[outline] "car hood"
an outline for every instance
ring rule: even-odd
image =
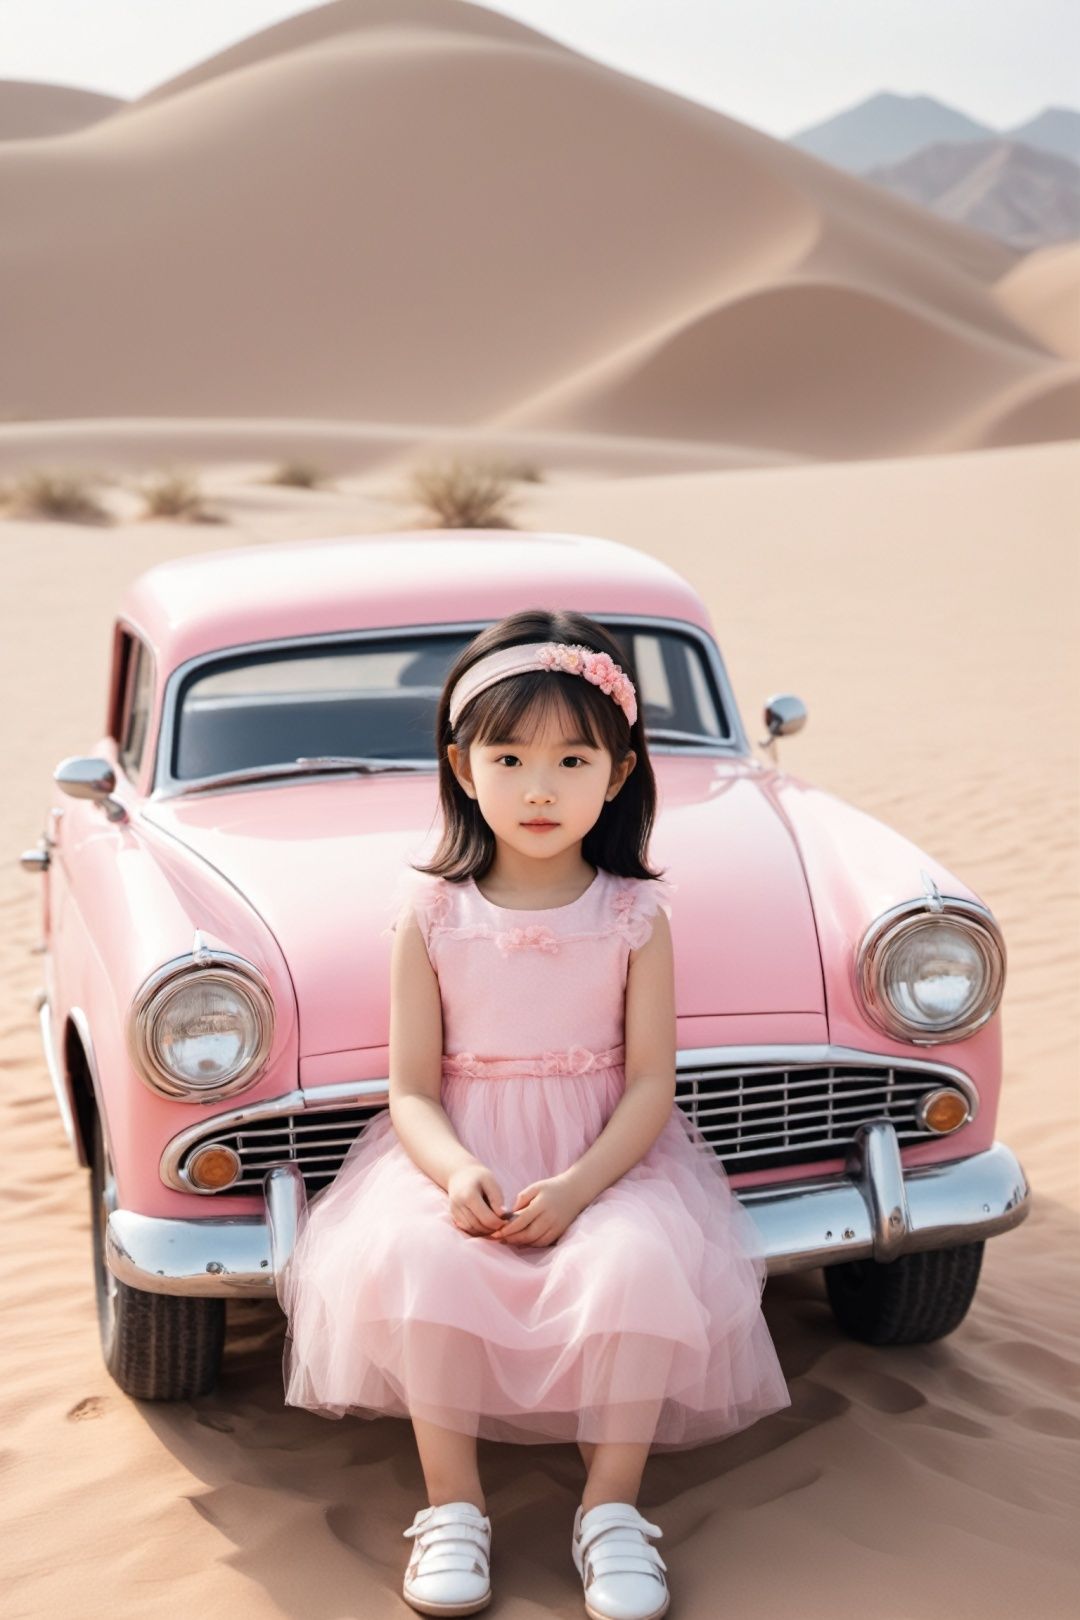
[[[224,875],[274,933],[289,966],[298,1000],[300,1058],[387,1045],[388,1036],[388,967],[392,936],[388,930],[402,867],[427,858],[437,842],[439,811],[435,774],[309,780],[147,801],[142,815]],[[679,1018],[825,1012],[822,971],[812,907],[796,842],[765,786],[770,774],[754,761],[654,756],[660,803],[650,847],[651,863],[671,884]]]

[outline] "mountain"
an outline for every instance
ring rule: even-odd
[[[994,140],[981,142],[937,143],[924,148],[900,164],[868,170],[863,179],[931,208],[944,217],[983,231],[1024,250],[1080,238],[1080,166],[1066,158],[1051,155],[1015,141]]]
[[[884,91],[838,114],[790,137],[790,144],[851,173],[866,176],[870,170],[899,165],[930,145],[1001,142],[1019,143],[1055,157],[1064,157],[1080,162],[1080,112],[1066,108],[1048,108],[1021,125],[1002,131],[980,122],[927,95],[906,96]]]
[[[1004,132],[1006,138],[1032,146],[1040,150],[1080,162],[1080,112],[1066,108],[1047,108],[1028,122]]]
[[[791,145],[851,173],[860,174],[871,168],[899,163],[929,144],[943,142],[983,141],[995,136],[997,132],[927,95],[905,96],[889,92],[881,92],[860,103],[789,138]]]

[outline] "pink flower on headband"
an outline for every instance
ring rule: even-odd
[[[607,694],[612,694],[615,682],[619,677],[620,671],[609,655],[598,651],[590,657],[584,670],[584,677],[601,688]]]
[[[627,715],[628,721],[632,725],[637,717],[637,707],[633,683],[625,673],[620,673],[617,678],[612,688],[611,695]]]
[[[574,644],[550,642],[542,645],[536,655],[537,667],[580,674],[612,698],[623,710],[630,724],[635,722],[637,715],[636,695],[633,683],[617,663],[606,653]]]
[[[537,662],[542,668],[563,670],[572,673],[584,673],[590,658],[595,656],[590,650],[574,644],[552,642],[543,645],[537,653]]]

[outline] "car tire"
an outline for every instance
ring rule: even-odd
[[[115,1184],[99,1114],[93,1112],[90,1192],[95,1288],[102,1353],[107,1370],[124,1393],[141,1400],[176,1401],[211,1392],[217,1379],[225,1338],[225,1302],[222,1298],[168,1295],[140,1290],[117,1279],[106,1266],[104,1235],[109,1212],[115,1205]]]
[[[965,1317],[975,1293],[986,1239],[973,1243],[905,1254],[885,1263],[861,1258],[824,1267],[827,1296],[836,1320],[850,1337],[876,1345],[895,1345],[931,1342],[952,1332]]]

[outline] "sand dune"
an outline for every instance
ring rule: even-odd
[[[277,27],[64,142],[0,148],[0,193],[9,241],[0,261],[0,295],[21,309],[6,346],[0,413],[22,419],[95,417],[341,419],[477,428],[492,423],[594,434],[608,430],[696,442],[720,435],[754,462],[758,454],[866,456],[1007,438],[1007,404],[1019,379],[1030,386],[1044,437],[1070,437],[1080,430],[1064,382],[1079,373],[1036,341],[992,296],[1016,256],[720,115],[611,71],[475,7],[428,0],[418,5],[334,5]],[[812,352],[789,355],[791,337],[809,317],[818,324]]]
[[[674,333],[638,346],[545,399],[528,401],[506,420],[613,434],[663,432],[696,440],[717,438],[829,459],[964,446],[996,435],[994,443],[1011,441],[1001,429],[999,400],[1021,379],[1029,382],[1041,408],[1041,432],[1014,436],[1053,439],[1055,423],[1068,421],[1072,400],[1057,399],[1041,375],[1044,367],[1020,346],[981,334],[957,320],[836,283],[806,280],[775,284],[685,323]],[[972,433],[966,427],[982,409],[990,419]]]
[[[1071,243],[1043,249],[1026,256],[1004,276],[995,289],[995,296],[1001,307],[1050,351],[1074,359],[1080,359],[1080,243]]]
[[[32,139],[64,135],[98,122],[126,105],[123,99],[76,87],[29,81],[0,80],[0,141]]]
[[[334,0],[329,4],[306,11],[256,33],[153,88],[132,105],[142,106],[161,100],[225,74],[353,32],[362,31],[369,35],[378,30],[444,32],[526,43],[558,53],[568,49],[547,36],[507,16],[461,0]]]
[[[1080,676],[1074,505],[1080,446],[1050,446],[852,463],[531,486],[522,519],[535,527],[606,534],[658,554],[690,578],[708,602],[751,738],[770,693],[795,690],[810,708],[805,732],[780,743],[781,764],[879,815],[957,870],[992,906],[1005,929],[1010,965],[1003,1014],[1006,1078],[997,1132],[1017,1150],[1036,1190],[1029,1220],[988,1243],[975,1305],[959,1330],[935,1344],[882,1352],[838,1335],[817,1272],[773,1279],[764,1300],[794,1404],[727,1443],[649,1462],[640,1504],[662,1524],[675,1614],[707,1620],[721,1612],[827,1620],[848,1608],[884,1620],[939,1620],[943,1614],[996,1620],[1034,1606],[1041,1620],[1075,1613],[1080,1403],[1077,1237],[1077,733],[1068,699]],[[0,808],[7,858],[0,870],[7,1251],[0,1350],[8,1480],[1,1592],[5,1613],[46,1619],[141,1620],[150,1612],[330,1620],[402,1614],[403,1527],[425,1498],[409,1427],[392,1419],[335,1424],[281,1405],[282,1317],[271,1305],[231,1304],[225,1370],[215,1394],[176,1407],[139,1405],[122,1396],[101,1367],[91,1284],[85,1177],[68,1156],[40,1050],[31,999],[41,980],[39,886],[14,860],[40,833],[50,770],[100,736],[108,628],[123,583],[162,557],[304,533],[350,533],[379,525],[374,502],[277,490],[257,504],[247,483],[221,481],[228,528],[132,524],[119,531],[4,523],[5,593],[0,606],[0,680],[18,698],[0,717],[10,780]],[[480,1446],[494,1528],[495,1612],[509,1620],[583,1614],[568,1538],[583,1471],[574,1448]],[[1047,717],[1065,696],[1066,732],[1047,741]]]

